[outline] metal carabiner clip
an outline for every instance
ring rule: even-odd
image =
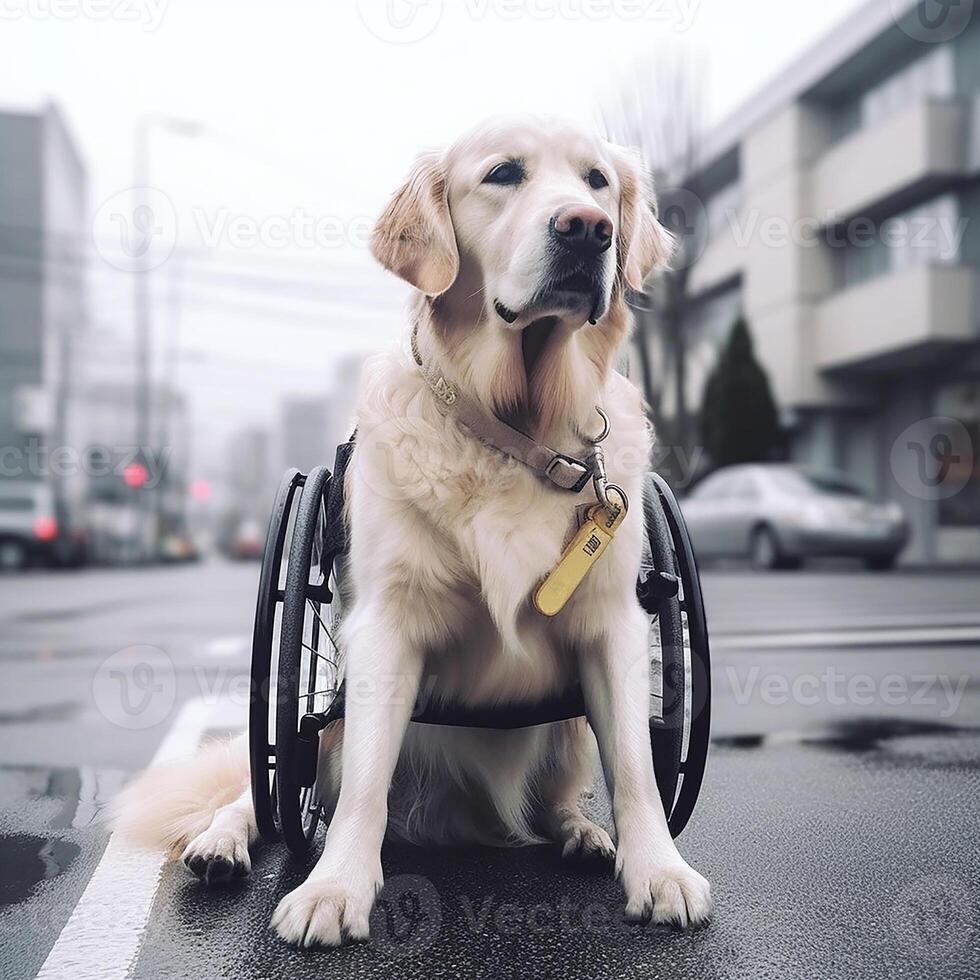
[[[602,420],[603,424],[603,428],[599,436],[592,440],[592,444],[595,446],[604,441],[610,433],[610,422],[608,416],[598,405],[594,406],[596,411]]]
[[[608,416],[599,406],[595,406],[596,411],[603,421],[603,428],[600,434],[593,441],[593,453],[592,457],[593,473],[593,485],[597,500],[612,510],[618,512],[621,506],[610,499],[610,492],[618,495],[624,507],[628,509],[628,497],[623,489],[608,482],[603,451],[600,445],[608,436],[611,428]]]

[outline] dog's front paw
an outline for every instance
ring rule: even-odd
[[[610,865],[614,862],[616,853],[614,844],[605,830],[586,818],[582,817],[566,820],[562,825],[560,831],[560,839],[562,843],[562,858],[570,862],[593,866]]]
[[[712,905],[710,886],[706,879],[678,856],[668,862],[652,862],[646,867],[630,867],[624,863],[621,874],[627,898],[626,911],[627,918],[634,921],[649,921],[696,928],[707,923],[711,917]]]
[[[271,926],[285,941],[302,946],[339,946],[347,940],[367,940],[369,933],[369,917],[375,898],[381,887],[380,874],[377,879],[369,878],[362,881],[343,881],[338,877],[312,877],[281,900],[272,917]]]
[[[193,839],[183,852],[181,859],[186,866],[207,885],[224,884],[234,879],[248,875],[251,869],[247,833],[239,834],[233,831],[212,826]]]

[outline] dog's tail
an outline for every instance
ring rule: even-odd
[[[109,818],[116,832],[138,846],[167,850],[172,858],[178,858],[189,842],[209,827],[217,810],[240,797],[249,785],[249,766],[246,735],[234,739],[212,742],[191,757],[152,767],[141,774],[114,799],[109,809]]]

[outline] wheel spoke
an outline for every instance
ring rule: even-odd
[[[333,694],[335,695],[337,691],[336,687],[305,693],[298,696],[296,700],[300,701],[306,698],[310,698],[321,695]]]
[[[302,642],[301,645],[311,653],[332,665],[336,671],[337,665],[334,660],[333,660],[309,644]]]
[[[320,615],[312,599],[307,598],[307,602],[310,608],[319,622],[324,632],[337,654],[339,655],[340,651],[329,630]]]

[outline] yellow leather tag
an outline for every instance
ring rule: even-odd
[[[533,603],[538,612],[550,617],[560,612],[594,564],[599,560],[626,516],[627,508],[625,504],[620,507],[613,507],[603,504],[595,504],[587,510],[585,520],[564,551],[557,565],[546,577],[534,594]]]

